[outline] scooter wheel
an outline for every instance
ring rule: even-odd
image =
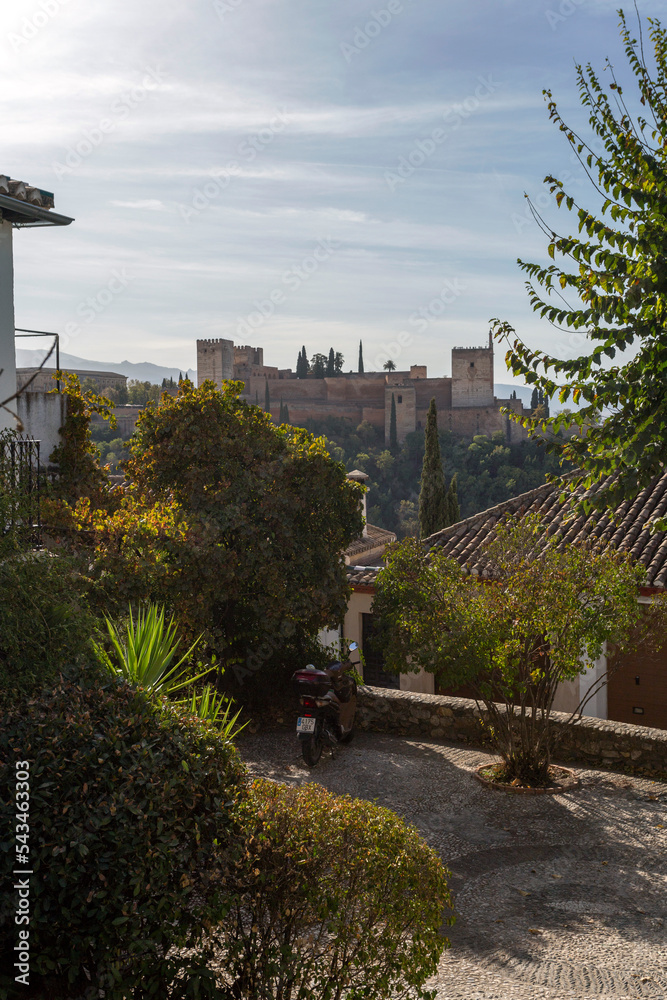
[[[346,745],[351,743],[354,737],[354,730],[352,730],[340,738],[338,742],[341,744]]]
[[[323,748],[323,742],[321,729],[311,737],[302,741],[301,746],[303,759],[309,767],[313,767],[319,762]]]

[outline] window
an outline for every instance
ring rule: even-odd
[[[473,368],[474,368],[474,362],[470,362],[470,367]]]
[[[397,401],[400,405],[402,402],[402,395],[398,395],[397,400]]]

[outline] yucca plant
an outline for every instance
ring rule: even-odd
[[[177,627],[173,617],[167,623],[164,609],[152,602],[145,609],[139,608],[135,618],[130,605],[124,642],[121,632],[109,618],[105,618],[112,649],[111,656],[97,646],[98,656],[111,672],[121,675],[133,685],[140,686],[152,694],[172,694],[192,684],[208,672],[208,667],[196,676],[187,676],[187,668],[183,666],[188,660],[200,641],[200,636],[177,662],[173,663],[181,641],[176,637]]]
[[[151,602],[145,609],[138,608],[136,619],[130,606],[123,642],[122,632],[109,618],[105,618],[112,649],[110,655],[98,644],[94,644],[98,657],[111,673],[121,675],[134,686],[140,686],[153,695],[171,695],[190,687],[212,670],[210,665],[193,676],[188,674],[186,664],[200,641],[200,636],[177,662],[173,663],[180,645],[177,635],[177,625],[173,617],[167,622],[164,609]],[[226,739],[233,740],[247,724],[236,726],[241,710],[230,716],[233,702],[208,684],[201,691],[195,690],[188,696],[175,700],[175,704],[200,718],[213,724]]]
[[[190,698],[183,699],[177,703],[183,706],[192,714],[216,726],[224,738],[232,740],[244,729],[248,722],[236,726],[237,721],[241,713],[241,708],[230,718],[233,701],[216,691],[211,685],[207,684],[202,691],[193,691]]]

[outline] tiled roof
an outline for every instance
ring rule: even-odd
[[[473,574],[484,576],[487,570],[486,547],[494,538],[496,525],[507,517],[530,513],[538,515],[547,526],[544,540],[553,539],[561,546],[565,543],[588,543],[597,551],[610,547],[629,553],[646,569],[645,587],[667,588],[667,531],[650,532],[650,520],[667,515],[667,474],[657,478],[634,498],[624,502],[612,513],[595,511],[589,516],[578,514],[574,508],[582,492],[564,496],[556,485],[547,484],[472,516],[430,536],[423,541],[427,549],[440,549]],[[382,567],[349,566],[347,576],[350,585],[373,586]]]
[[[475,575],[486,576],[487,562],[485,556],[486,547],[494,538],[496,525],[506,517],[529,513],[538,515],[547,526],[545,540],[554,539],[561,546],[565,543],[588,543],[598,552],[609,546],[630,554],[646,569],[645,586],[661,588],[667,586],[667,532],[650,532],[650,520],[667,514],[667,474],[655,479],[633,499],[625,501],[613,512],[595,511],[588,516],[577,513],[574,507],[583,494],[583,490],[564,497],[556,485],[547,484],[459,522],[425,539],[426,549],[440,549]]]
[[[20,181],[11,178],[4,174],[0,174],[0,193],[11,197],[46,209],[50,209],[54,207],[54,201],[53,194]]]
[[[382,567],[350,566],[347,569],[347,581],[352,587],[369,586],[374,586],[378,573]]]
[[[351,543],[345,551],[346,557],[352,559],[363,552],[372,550],[389,544],[397,540],[395,533],[367,523],[366,527],[367,535],[360,538]]]

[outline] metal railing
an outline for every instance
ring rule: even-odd
[[[41,507],[40,442],[33,439],[13,437],[0,439],[0,528],[3,538],[13,535],[20,547],[37,547],[41,545],[42,536]]]

